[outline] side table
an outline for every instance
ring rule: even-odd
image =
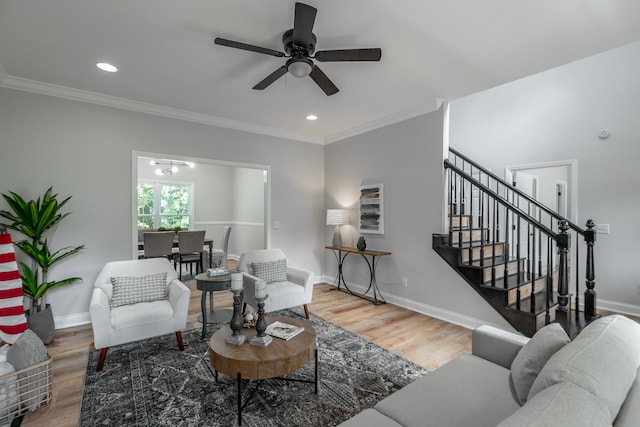
[[[222,309],[214,310],[214,305],[213,292],[225,290],[229,290],[231,286],[231,278],[230,274],[215,276],[208,276],[206,272],[195,276],[197,289],[202,291],[201,302],[201,306],[202,314],[198,317],[198,321],[201,321],[203,325],[202,332],[202,339],[206,337],[207,324],[222,323],[230,321],[233,311],[229,309]],[[209,293],[210,306],[208,312],[206,306],[206,297]]]

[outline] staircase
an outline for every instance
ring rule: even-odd
[[[585,230],[564,218],[451,147],[444,163],[447,175],[448,211],[444,234],[433,234],[433,249],[517,330],[529,337],[542,327],[554,321],[560,323],[572,338],[591,321],[598,317],[595,311],[596,300],[594,266],[595,222],[588,220]],[[581,277],[584,277],[584,292],[580,291]]]

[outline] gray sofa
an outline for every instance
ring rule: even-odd
[[[561,427],[610,426],[621,427],[640,426],[640,324],[620,315],[614,315],[601,318],[590,324],[571,342],[558,324],[547,325],[529,340],[519,335],[484,326],[472,331],[472,354],[460,356],[381,401],[371,409],[367,409],[344,423],[340,427],[436,426],[441,427],[518,427],[529,426],[544,427],[557,426]]]

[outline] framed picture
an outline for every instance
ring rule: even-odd
[[[358,231],[361,233],[376,234],[384,234],[384,221],[383,198],[383,184],[375,184],[371,185],[364,185],[360,187],[359,213],[358,224]]]

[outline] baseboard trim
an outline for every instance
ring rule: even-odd
[[[620,303],[615,301],[605,300],[597,298],[597,308],[618,313],[630,315],[640,317],[640,306],[636,305]]]
[[[54,317],[54,322],[56,330],[66,328],[83,325],[91,323],[89,312],[79,313],[65,316],[58,316]]]
[[[395,305],[444,321],[469,329],[474,329],[482,325],[489,325],[503,330],[507,330],[511,332],[517,332],[512,328],[507,328],[503,325],[494,324],[483,320],[468,316],[455,312],[405,298],[393,295],[385,294],[383,296],[386,301]],[[347,284],[353,291],[362,293],[366,290],[368,286],[364,286],[356,283],[347,282]],[[330,284],[334,283],[335,278],[331,279],[324,278],[324,282]]]

